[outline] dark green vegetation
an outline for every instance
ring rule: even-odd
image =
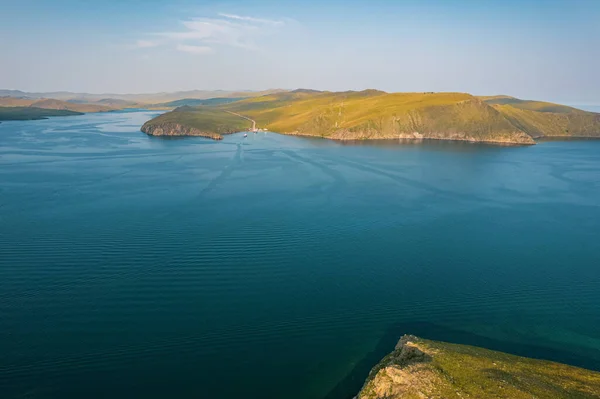
[[[534,144],[534,138],[546,136],[600,137],[600,114],[582,111],[574,108],[548,103],[521,100],[505,96],[487,97],[477,97],[464,93],[387,93],[375,90],[339,92],[325,92],[301,89],[290,92],[281,92],[214,106],[209,109],[203,106],[187,109],[185,113],[174,114],[170,120],[184,125],[193,120],[205,120],[202,124],[202,130],[217,133],[236,130],[233,119],[225,117],[227,111],[237,113],[255,120],[258,127],[286,134],[304,135],[343,140],[384,139],[434,139],[474,141],[515,144]],[[147,127],[163,119],[146,123]],[[220,117],[216,110],[222,111]]]
[[[172,107],[191,106],[198,106],[207,105],[205,106],[225,104],[240,100],[243,98],[241,97],[230,98],[228,97],[224,97],[222,98],[196,99],[192,98],[188,98],[159,104],[155,104],[154,107],[164,107],[168,108]]]
[[[212,138],[217,140],[222,138],[221,134],[228,134],[248,129],[251,123],[247,120],[219,109],[203,106],[202,112],[198,112],[198,108],[194,108],[187,106],[179,107],[172,111],[161,115],[144,124],[141,129],[145,133],[157,136],[199,136]]]
[[[33,107],[0,107],[0,120],[4,121],[13,120],[34,120],[45,119],[52,116],[63,116],[82,115],[82,113],[68,110],[45,109]]]
[[[471,346],[452,344],[421,339],[413,336],[404,336],[397,345],[395,350],[374,367],[357,399],[409,399],[432,398],[456,399],[465,398],[509,398],[513,399],[546,398],[600,398],[600,373],[552,362],[521,357]]]

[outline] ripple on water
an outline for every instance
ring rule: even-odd
[[[0,125],[0,318],[0,386],[8,397],[37,394],[42,397],[200,397],[259,397],[322,398],[387,336],[416,333],[438,339],[458,340],[600,369],[599,256],[595,250],[600,220],[598,142],[541,143],[535,148],[489,148],[444,144],[356,146],[270,134],[247,141],[235,134],[218,143],[204,139],[158,140],[140,133],[137,127],[153,113],[136,112],[85,116]],[[356,376],[345,394],[354,394],[362,382],[363,376]]]

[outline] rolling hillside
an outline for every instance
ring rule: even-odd
[[[482,98],[485,102],[491,105],[500,112],[514,125],[534,138],[549,137],[600,137],[600,114],[596,113],[583,111],[572,107],[540,101],[522,100],[506,96]]]
[[[318,136],[335,139],[363,139],[422,138],[478,141],[530,143],[532,139],[513,127],[499,112],[471,95],[462,93],[387,93],[374,90],[335,93],[325,92],[302,91],[250,99],[224,107],[255,119],[259,125],[274,131],[291,134]]]

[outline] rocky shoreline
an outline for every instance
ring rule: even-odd
[[[458,133],[446,134],[442,133],[434,134],[422,134],[418,132],[393,134],[377,134],[376,132],[362,131],[354,131],[340,130],[329,136],[325,136],[296,131],[292,132],[274,132],[286,135],[321,138],[339,141],[393,140],[430,140],[459,141],[477,143],[485,143],[503,145],[536,145],[535,140],[526,134],[518,134],[508,137],[495,137],[488,139],[477,138],[467,133]],[[162,123],[155,123],[148,121],[141,127],[141,131],[149,135],[156,136],[164,136],[179,137],[192,136],[209,138],[215,140],[223,140],[222,134],[229,134],[234,133],[238,130],[232,128],[227,130],[221,134],[213,132],[202,130],[179,123],[170,122]]]
[[[525,134],[518,134],[521,132],[515,132],[515,135],[510,137],[495,137],[488,139],[483,139],[477,138],[467,133],[438,133],[422,134],[418,132],[390,134],[378,134],[371,132],[360,132],[338,131],[331,135],[327,136],[296,131],[292,132],[282,132],[281,134],[287,135],[322,138],[339,141],[358,141],[381,140],[412,140],[416,141],[423,140],[458,141],[476,143],[485,143],[510,146],[529,145],[535,145],[536,141],[531,137]]]
[[[178,136],[189,136],[204,137],[216,140],[222,140],[223,136],[217,133],[205,131],[178,123],[161,123],[157,124],[150,121],[144,124],[141,128],[141,131],[149,135],[156,136],[169,136],[173,137]]]

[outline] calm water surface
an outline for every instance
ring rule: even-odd
[[[385,143],[352,145],[266,133],[228,136],[221,143],[200,138],[166,139],[147,137],[137,129],[156,112],[131,112],[88,115],[29,122],[0,123],[0,396],[4,398],[168,398],[346,398],[357,392],[370,367],[388,351],[402,333],[485,346],[514,353],[560,361],[600,370],[600,141],[545,142],[532,147],[500,147],[455,143]]]

